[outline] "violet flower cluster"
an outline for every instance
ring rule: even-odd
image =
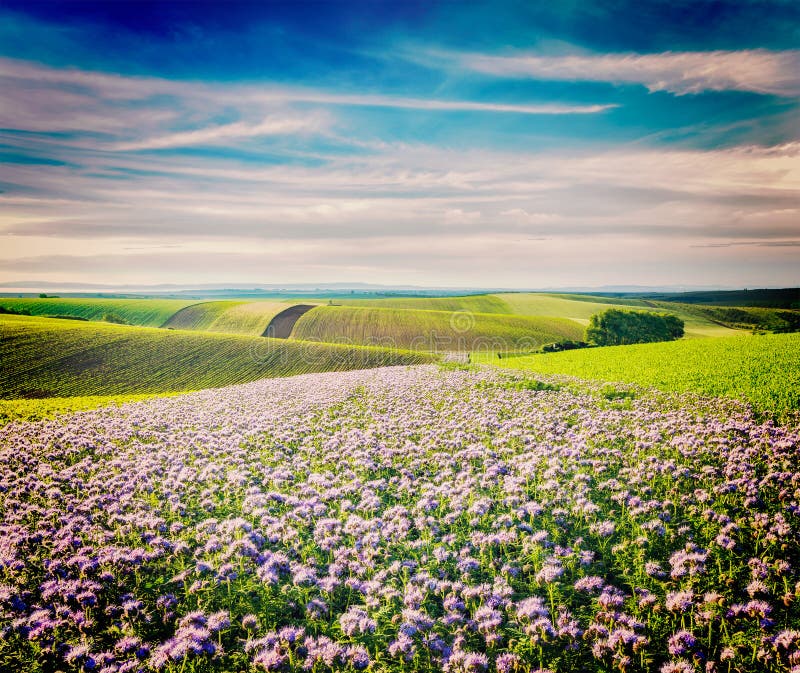
[[[421,366],[299,376],[61,416],[57,420],[8,424],[0,429],[0,666],[3,671],[388,671],[498,672],[563,671],[800,671],[800,437],[797,429],[756,421],[741,404],[639,391],[611,400],[590,384],[548,378],[549,385],[526,385],[521,373]]]

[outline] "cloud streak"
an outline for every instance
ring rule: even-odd
[[[557,127],[591,129],[618,122],[623,115],[604,115],[607,103],[496,103],[504,88],[492,80],[492,95],[456,97],[461,88],[451,83],[440,87],[454,98],[424,97],[411,87],[404,96],[268,84],[170,80],[154,77],[128,77],[0,59],[0,141],[21,160],[0,165],[0,270],[9,277],[24,278],[30,273],[97,281],[109,277],[181,282],[214,271],[215,279],[313,281],[364,279],[386,282],[534,285],[587,282],[587,272],[598,282],[624,281],[613,270],[629,270],[634,259],[648,279],[649,269],[693,259],[695,275],[684,282],[699,282],[707,269],[700,247],[732,275],[749,253],[771,259],[753,272],[796,275],[800,180],[800,143],[794,140],[765,147],[750,144],[721,149],[658,146],[569,142],[539,148],[538,139]],[[658,86],[687,91],[699,81],[667,74],[663,63]],[[563,77],[575,77],[582,64],[561,67]],[[586,65],[584,77],[603,75]]]
[[[238,122],[148,138],[138,141],[117,144],[112,148],[121,151],[160,149],[212,144],[247,138],[322,132],[328,126],[322,115],[314,115],[303,117],[294,117],[273,115],[257,123]]]
[[[64,165],[0,167],[0,180],[7,176],[28,189],[26,194],[0,196],[0,232],[18,239],[50,238],[94,240],[230,240],[245,246],[248,240],[367,240],[393,232],[394,238],[413,239],[422,235],[476,234],[485,231],[518,236],[554,236],[566,241],[585,236],[626,236],[636,232],[655,241],[678,236],[685,242],[790,239],[796,232],[800,199],[800,143],[768,148],[748,147],[706,152],[644,149],[589,152],[525,154],[448,150],[426,146],[387,147],[383,152],[360,156],[344,156],[313,166],[242,166],[235,161],[181,156],[116,155],[110,172],[106,153],[83,158],[89,164],[79,171]]]
[[[792,97],[800,96],[800,50],[771,51],[759,49],[755,50],[693,52],[582,54],[552,56],[535,54],[495,55],[469,53],[445,55],[445,60],[452,60],[465,69],[498,77],[580,82],[591,81],[642,85],[652,92],[665,91],[680,95],[695,94],[707,91],[742,91]]]
[[[128,140],[129,147],[166,147],[164,138],[196,144],[209,137],[213,142],[222,137],[227,138],[305,132],[319,120],[313,111],[305,122],[271,124],[265,117],[278,114],[287,115],[287,108],[298,105],[327,108],[344,106],[427,111],[496,113],[526,115],[593,115],[615,108],[615,104],[569,104],[559,103],[511,104],[495,101],[451,100],[395,96],[371,93],[348,93],[270,84],[251,84],[170,80],[153,77],[138,77],[47,66],[0,57],[0,127],[28,131],[79,131],[95,133],[130,133],[132,129],[141,129],[140,137]],[[225,125],[204,123],[207,118],[233,109],[243,118]],[[301,115],[310,115],[307,110],[294,110],[290,116],[295,120]],[[190,123],[195,128],[176,128]],[[171,126],[171,133],[163,133]]]

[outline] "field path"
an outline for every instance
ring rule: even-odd
[[[261,336],[275,338],[288,339],[291,335],[293,328],[300,317],[315,307],[315,305],[308,305],[303,304],[290,307],[274,316]]]

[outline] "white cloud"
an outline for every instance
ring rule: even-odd
[[[566,105],[562,104],[509,104],[413,98],[382,95],[356,94],[333,94],[300,89],[279,89],[261,94],[253,93],[253,97],[269,101],[318,103],[333,105],[447,111],[471,111],[547,115],[594,114],[603,112],[618,106],[613,104]]]
[[[485,150],[353,140],[357,150],[332,141],[341,132],[331,105],[363,105],[442,109],[481,109],[492,104],[439,101],[301,90],[118,77],[0,61],[0,127],[52,131],[76,129],[93,133],[73,139],[47,134],[0,134],[1,141],[64,165],[0,164],[0,181],[14,186],[0,196],[0,269],[17,279],[50,269],[65,280],[94,254],[104,257],[86,266],[87,278],[118,270],[133,279],[151,264],[154,280],[174,280],[173,269],[195,277],[214,269],[215,279],[312,281],[338,280],[337,269],[376,269],[374,281],[426,283],[459,279],[466,284],[547,284],[583,282],[599,250],[607,254],[609,269],[624,268],[626,259],[646,259],[653,269],[702,245],[721,257],[754,248],[780,257],[775,263],[787,275],[799,265],[798,248],[784,242],[796,240],[800,191],[800,142],[765,148],[753,146],[708,151],[627,146],[605,151],[562,148],[545,152]],[[129,150],[239,143],[261,137],[274,138],[282,161],[265,163],[223,153],[139,153]],[[167,254],[162,265],[118,252],[147,244]],[[303,134],[325,134],[326,143],[307,142]],[[173,247],[188,240],[201,247],[189,251]],[[524,281],[533,268],[542,276]],[[268,266],[271,276],[254,275]]]
[[[450,54],[447,59],[455,59],[462,67],[487,74],[506,77],[569,81],[600,81],[616,83],[640,84],[652,91],[667,91],[678,94],[733,90],[788,96],[800,96],[800,50],[773,51],[763,50],[742,50],[738,51],[670,52],[647,54],[623,53],[552,56],[525,54],[503,56],[480,54]]]
[[[273,115],[257,123],[237,122],[228,124],[206,127],[195,130],[174,133],[116,145],[112,148],[121,151],[133,150],[158,149],[216,143],[244,138],[316,132],[324,131],[326,125],[325,120],[319,115],[293,116],[294,117]]]
[[[489,101],[442,100],[363,93],[348,93],[266,84],[240,84],[170,80],[153,77],[139,77],[48,66],[0,57],[0,127],[31,131],[84,131],[121,135],[129,147],[167,147],[168,138],[195,143],[208,136],[213,141],[221,137],[256,135],[264,117],[290,111],[293,117],[309,114],[307,110],[289,110],[296,105],[377,107],[382,108],[439,111],[464,111],[537,115],[598,114],[616,106],[605,104],[508,104]],[[224,126],[208,123],[214,116],[234,110],[239,114],[241,125],[236,122]],[[198,132],[181,130],[181,126],[209,127]],[[302,133],[313,121],[297,124]]]

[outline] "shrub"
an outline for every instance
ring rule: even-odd
[[[547,344],[542,347],[542,352],[547,353],[579,349],[589,347],[589,343],[582,341],[565,340],[563,341]]]
[[[116,314],[112,313],[105,313],[103,316],[103,321],[115,324],[126,325],[132,324],[124,318]]]
[[[684,335],[684,321],[672,314],[614,309],[608,309],[591,316],[585,338],[587,342],[600,346],[633,344],[676,340]]]

